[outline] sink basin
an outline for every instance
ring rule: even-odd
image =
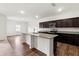
[[[50,31],[47,33],[57,33],[57,31]]]

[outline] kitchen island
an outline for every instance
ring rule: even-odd
[[[26,40],[26,42],[30,45],[30,48],[35,48],[46,54],[48,55],[46,56],[53,56],[54,54],[54,46],[53,48],[54,42],[54,37],[58,36],[55,34],[51,35],[51,34],[37,33],[30,33],[25,36],[28,36],[30,37],[30,39],[28,37]],[[28,41],[28,39],[30,40]],[[31,42],[29,43],[27,42],[29,42]]]

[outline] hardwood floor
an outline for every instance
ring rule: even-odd
[[[35,48],[31,48],[33,49],[29,49],[27,52],[27,55],[30,56],[30,55],[33,56],[47,56],[45,55],[47,54],[43,53]]]
[[[25,40],[23,36],[10,36],[6,38],[9,40],[1,41],[0,42],[0,56],[45,56],[47,55],[38,50],[34,48],[30,49],[28,44],[24,42],[26,41]]]
[[[14,54],[14,52],[12,48],[8,42],[9,41],[0,41],[0,56],[13,56]]]

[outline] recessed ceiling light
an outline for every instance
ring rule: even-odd
[[[22,10],[19,12],[22,14],[26,13]]]
[[[62,10],[62,8],[58,8],[58,11],[61,12]]]
[[[37,20],[38,18],[40,17],[36,15],[37,16],[35,16]]]

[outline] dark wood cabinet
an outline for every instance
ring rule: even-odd
[[[79,18],[78,17],[76,18],[71,19],[73,20],[73,27],[79,27]]]
[[[44,22],[44,26],[42,27],[47,28],[49,27],[48,22]]]
[[[64,20],[60,20],[56,21],[56,27],[64,27],[65,25]]]
[[[66,19],[68,20],[65,20],[65,27],[73,27],[73,23],[71,22],[74,22],[70,19]]]
[[[53,22],[48,22],[49,29],[50,28],[56,27],[56,21],[51,21]]]
[[[40,28],[48,28],[49,27],[48,22],[41,22],[39,25]]]
[[[63,19],[65,20],[58,20],[56,23],[56,27],[62,27],[60,28],[65,27],[73,27],[73,25],[72,20],[68,19]]]
[[[72,34],[74,35],[68,34],[62,34],[54,38],[54,50],[55,48],[54,52],[55,50],[54,54],[57,56],[79,56],[79,35],[76,35]]]
[[[40,25],[40,28],[53,28],[51,27],[63,28],[76,27],[76,28],[79,27],[79,17],[74,17],[76,18],[72,18],[62,19],[54,21],[50,21],[42,22],[38,25]]]
[[[39,23],[39,27],[42,28],[43,28],[43,23]]]
[[[79,56],[79,46],[74,46],[69,44],[58,42],[57,42],[56,55],[59,56]]]
[[[39,23],[39,27],[42,28],[50,28],[55,27],[56,23],[55,21],[49,21],[47,22],[43,22]]]

